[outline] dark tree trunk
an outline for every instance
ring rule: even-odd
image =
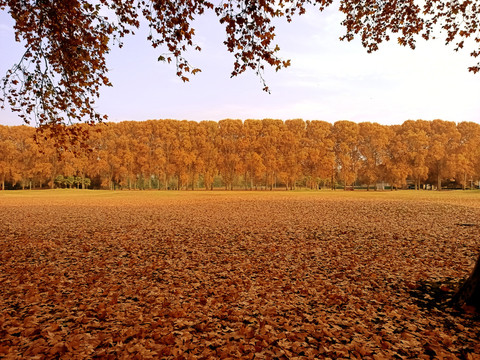
[[[459,289],[452,300],[459,305],[465,305],[475,307],[478,312],[480,312],[480,255],[477,260],[476,264],[472,272],[468,278],[465,282]]]

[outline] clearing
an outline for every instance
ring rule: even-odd
[[[448,300],[458,282],[472,270],[480,248],[480,192],[345,192],[341,191],[297,192],[118,192],[69,190],[0,192],[0,358],[83,358],[244,359],[359,358],[372,359],[417,358],[480,359],[480,329],[478,317],[448,309],[441,300]]]

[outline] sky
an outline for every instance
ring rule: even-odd
[[[410,119],[462,121],[480,122],[480,74],[469,73],[467,68],[476,63],[466,50],[457,53],[440,39],[427,42],[419,39],[415,50],[399,46],[395,41],[382,45],[379,51],[369,55],[357,39],[352,42],[338,41],[344,30],[341,25],[342,16],[334,6],[322,13],[314,9],[288,23],[283,19],[276,21],[277,33],[275,41],[280,47],[280,57],[291,60],[292,66],[277,72],[268,68],[263,75],[272,94],[264,93],[260,79],[251,71],[230,79],[234,59],[223,44],[225,37],[224,29],[213,14],[202,16],[195,21],[196,43],[202,47],[202,52],[189,51],[187,58],[193,66],[201,68],[202,72],[190,77],[190,82],[184,83],[175,76],[175,66],[156,61],[163,51],[152,49],[146,39],[147,33],[145,25],[133,36],[128,37],[123,48],[114,47],[106,59],[113,88],[104,88],[96,105],[97,112],[109,115],[109,121],[164,119],[192,120],[251,119],[275,118],[284,120],[299,118],[306,120],[373,122],[387,125],[398,124]],[[0,77],[21,57],[23,47],[14,41],[13,23],[6,12],[0,12]],[[9,110],[0,110],[0,125],[18,125],[23,122]]]

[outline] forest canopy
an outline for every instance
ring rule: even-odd
[[[89,1],[85,0],[45,1],[0,0],[0,11],[7,11],[14,21],[15,38],[25,46],[25,52],[6,74],[0,86],[0,103],[6,104],[26,122],[49,128],[57,139],[65,130],[74,131],[75,127],[66,128],[62,125],[80,122],[97,123],[106,117],[95,110],[95,102],[102,86],[110,86],[106,56],[113,46],[122,46],[122,39],[136,30],[141,22],[145,22],[150,30],[147,40],[158,50],[159,60],[175,64],[177,75],[184,81],[201,70],[188,62],[185,54],[189,49],[201,50],[195,41],[195,29],[191,26],[194,19],[208,12],[214,13],[225,29],[225,47],[233,56],[232,77],[251,69],[261,78],[266,65],[278,70],[289,65],[291,60],[281,58],[275,35],[276,31],[272,21],[276,18],[285,18],[288,22],[307,11],[322,11],[329,6],[336,6],[345,17],[341,24],[345,27],[344,40],[359,38],[368,52],[376,51],[382,42],[392,40],[414,49],[417,38],[431,39],[439,35],[448,44],[452,44],[456,51],[466,47],[471,57],[478,58],[480,41],[478,20],[480,9],[476,1],[415,1],[341,0],[337,2],[330,0],[234,0],[215,2],[200,0],[151,1],[137,0],[130,1],[112,0]],[[480,62],[468,68],[475,73],[480,70]],[[264,91],[269,89],[264,82]]]
[[[60,158],[51,143],[55,140],[47,136],[37,143],[33,139],[34,128],[26,126],[0,126],[0,188],[65,187],[89,187],[112,189],[212,189],[216,187],[253,189],[294,188],[299,186],[313,188],[363,185],[373,188],[382,182],[398,189],[407,186],[415,188],[440,188],[451,185],[466,188],[475,187],[480,179],[480,124],[469,122],[456,123],[441,120],[427,121],[406,121],[401,125],[386,126],[375,123],[356,123],[349,121],[339,121],[333,124],[322,121],[286,120],[226,120],[216,121],[202,121],[152,120],[144,122],[103,123],[92,127],[82,123],[74,126],[92,130],[86,144],[88,148],[62,150]]]

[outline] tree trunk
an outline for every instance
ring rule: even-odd
[[[480,312],[480,255],[477,260],[476,264],[472,272],[468,278],[464,283],[459,289],[452,300],[457,304],[461,305],[465,305],[475,307],[478,312]]]

